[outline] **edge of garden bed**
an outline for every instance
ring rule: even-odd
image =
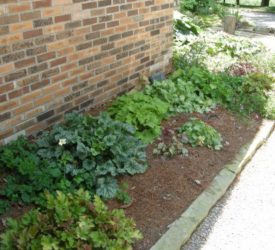
[[[275,126],[275,121],[263,120],[262,124],[258,132],[252,141],[241,148],[240,152],[235,157],[231,163],[224,166],[224,167],[214,179],[211,183],[187,209],[178,219],[168,226],[169,228],[167,232],[160,238],[150,250],[180,250],[182,246],[186,243],[196,229],[207,216],[211,209],[223,196],[238,175],[255,154],[258,148],[260,148],[265,142],[272,132]]]

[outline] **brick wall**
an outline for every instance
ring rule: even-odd
[[[0,143],[6,142],[21,134],[30,135],[42,130],[61,120],[65,113],[75,110],[81,111],[89,109],[93,106],[129,89],[136,83],[141,75],[147,75],[159,71],[168,71],[172,54],[172,12],[174,0],[42,0],[38,1],[26,0],[0,0]]]

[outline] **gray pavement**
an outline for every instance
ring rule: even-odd
[[[262,27],[266,27],[275,29],[275,14],[271,13],[260,12],[250,11],[241,11],[241,14],[243,18],[249,21],[255,25],[255,26]]]
[[[273,132],[266,144],[261,147],[253,158],[251,162],[247,165],[234,185],[216,205],[211,211],[209,215],[193,235],[189,241],[181,250],[275,250],[275,132]]]

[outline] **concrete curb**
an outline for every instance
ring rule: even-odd
[[[188,240],[199,225],[207,216],[211,209],[224,194],[237,176],[254,155],[259,147],[263,145],[272,132],[275,126],[275,122],[273,121],[264,120],[258,132],[252,142],[244,146],[236,156],[232,163],[224,166],[224,167],[214,179],[207,189],[204,190],[199,196],[187,209],[181,216],[181,217],[170,225],[168,230],[156,243],[150,250],[179,250]]]

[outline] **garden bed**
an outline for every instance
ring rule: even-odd
[[[252,140],[258,129],[262,120],[256,119],[245,120],[237,117],[230,112],[222,108],[217,108],[210,112],[205,114],[194,113],[192,114],[179,114],[163,121],[162,126],[163,131],[171,130],[175,130],[187,121],[191,117],[197,117],[215,128],[222,135],[224,147],[219,151],[209,149],[205,147],[196,147],[186,146],[189,152],[187,157],[178,155],[168,158],[154,155],[153,150],[157,145],[157,141],[149,145],[146,150],[149,168],[144,174],[120,177],[118,181],[128,183],[129,189],[128,191],[133,199],[131,206],[125,208],[126,215],[132,217],[143,234],[144,238],[133,246],[135,250],[148,250],[161,236],[167,230],[167,226],[180,216],[180,215],[198,196],[209,184],[224,165],[230,162],[243,145]],[[4,229],[3,223],[7,217],[18,217],[25,213],[30,207],[17,204],[12,207],[8,212],[1,217],[0,232]],[[112,199],[108,204],[110,208],[117,208],[123,206]],[[95,115],[106,108],[103,106],[89,112]],[[167,140],[166,136],[162,135],[163,139]],[[3,176],[0,181],[3,182]]]
[[[134,219],[145,238],[134,245],[134,250],[148,250],[161,236],[167,230],[167,226],[180,216],[183,212],[211,182],[224,165],[230,162],[239,151],[241,147],[253,139],[262,121],[256,119],[241,121],[231,113],[222,108],[218,108],[207,114],[182,114],[172,117],[168,120],[163,122],[163,128],[175,129],[187,121],[189,117],[194,116],[204,121],[212,126],[220,132],[224,140],[224,146],[222,150],[218,151],[211,150],[204,147],[188,147],[189,153],[188,157],[175,156],[170,159],[164,159],[152,153],[156,143],[149,145],[147,149],[147,153],[149,168],[144,174],[131,177],[124,177],[120,178],[120,182],[127,182],[129,185],[129,193],[133,198],[133,202],[131,206],[125,209],[126,214]],[[113,201],[109,202],[109,207],[120,207],[118,203]]]

